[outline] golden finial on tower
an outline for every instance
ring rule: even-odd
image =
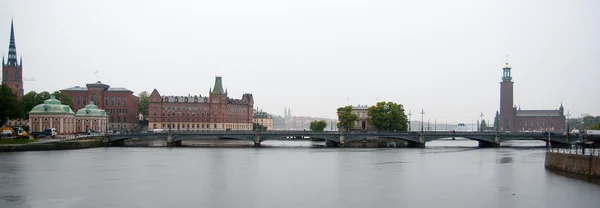
[[[506,54],[505,57],[506,58],[505,67],[509,68],[507,67],[509,67],[509,63],[508,60],[509,54]]]

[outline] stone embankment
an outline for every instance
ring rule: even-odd
[[[86,138],[69,140],[54,141],[48,142],[40,142],[24,144],[12,144],[0,145],[0,152],[28,151],[35,151],[58,150],[62,150],[79,149],[101,147],[106,145],[102,140],[102,137],[90,137]]]
[[[550,170],[562,172],[561,173],[566,176],[573,177],[590,181],[596,183],[600,183],[600,156],[592,155],[587,155],[563,153],[551,152],[546,152],[545,159],[545,167]]]

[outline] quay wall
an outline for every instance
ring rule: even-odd
[[[102,140],[102,136],[97,138],[91,138],[71,140],[59,141],[50,142],[42,143],[14,144],[8,145],[0,145],[0,152],[5,152],[28,151],[36,151],[59,150],[82,149],[88,148],[92,148],[105,146],[105,144]]]
[[[566,172],[573,173],[583,176],[589,176],[595,180],[600,179],[600,157],[591,155],[580,155],[563,153],[551,152],[546,152],[545,159],[545,166],[547,169]]]

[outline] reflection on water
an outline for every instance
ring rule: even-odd
[[[394,149],[320,148],[310,148],[311,142],[268,141],[263,144],[271,148],[137,148],[131,147],[86,149],[82,150],[0,153],[0,207],[224,207],[459,207],[596,207],[600,201],[600,186],[554,174],[544,169],[544,153],[543,142],[516,142],[502,148],[476,148],[478,142],[469,140],[431,141],[426,148],[418,149],[402,148]]]

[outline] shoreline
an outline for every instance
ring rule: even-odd
[[[91,148],[102,147],[106,146],[101,137],[94,137],[90,138],[87,138],[47,142],[41,142],[22,144],[8,144],[0,145],[0,152],[11,152],[34,151],[42,151],[63,150],[82,149]]]

